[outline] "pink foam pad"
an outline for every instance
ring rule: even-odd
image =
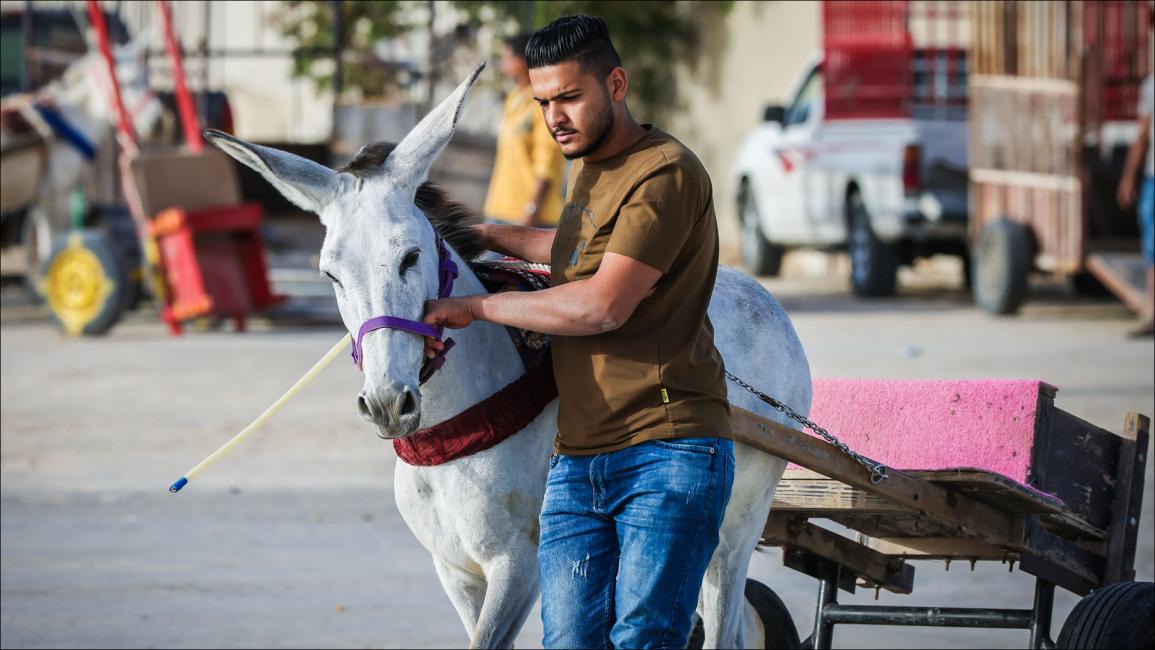
[[[1035,420],[1040,390],[1050,385],[1034,380],[941,380],[927,381],[860,379],[815,379],[811,419],[848,444],[853,450],[896,469],[912,470],[978,469],[996,473],[1026,485],[1035,441]]]

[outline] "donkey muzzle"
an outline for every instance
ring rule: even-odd
[[[416,430],[420,419],[420,395],[416,388],[393,381],[389,387],[374,391],[363,389],[357,396],[357,410],[362,418],[376,427],[378,436],[384,439],[402,438]]]

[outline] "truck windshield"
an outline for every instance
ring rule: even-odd
[[[821,98],[822,77],[820,69],[815,69],[803,84],[787,111],[784,120],[784,127],[807,122]]]

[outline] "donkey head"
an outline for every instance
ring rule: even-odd
[[[291,202],[319,215],[326,232],[319,259],[319,270],[332,281],[343,322],[354,337],[365,320],[384,315],[419,321],[424,315],[424,301],[436,298],[439,287],[439,259],[434,228],[414,203],[417,191],[426,181],[431,164],[451,138],[467,92],[484,67],[483,63],[447,98],[433,110],[391,151],[382,143],[365,146],[350,165],[337,171],[283,151],[244,142],[217,131],[206,131],[206,137],[223,151],[261,174]],[[424,358],[422,337],[406,331],[381,328],[367,334],[362,343],[363,387],[357,398],[357,410],[383,438],[402,438],[419,428],[421,399],[418,377]]]

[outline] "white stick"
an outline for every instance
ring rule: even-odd
[[[189,471],[169,488],[171,492],[176,492],[205,469],[210,466],[235,447],[251,434],[258,430],[290,400],[306,386],[350,344],[351,334],[347,334],[326,353],[313,367],[262,414],[229,441]]]

